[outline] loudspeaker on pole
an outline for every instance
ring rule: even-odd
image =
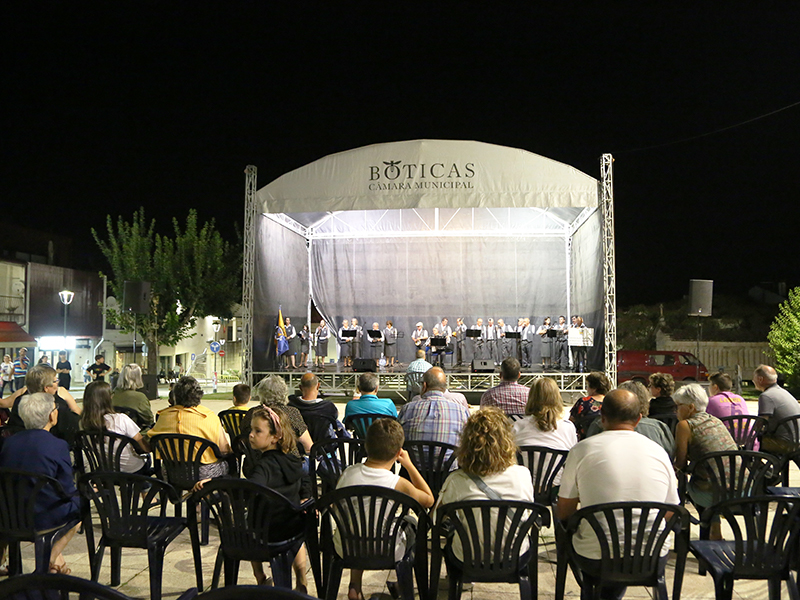
[[[151,290],[151,282],[143,281],[125,281],[124,284],[122,309],[137,314],[146,314],[150,312]]]
[[[707,317],[712,316],[713,286],[713,280],[708,280],[690,279],[689,298],[690,307],[688,315],[690,316]]]

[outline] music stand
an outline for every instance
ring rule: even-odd
[[[367,333],[371,340],[372,341],[380,340],[382,335],[382,331],[371,330],[367,330]]]
[[[480,329],[467,329],[465,333],[466,333],[466,337],[475,338],[480,338],[482,333]]]

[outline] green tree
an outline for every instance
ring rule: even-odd
[[[800,286],[789,291],[788,299],[780,305],[778,315],[772,323],[767,338],[775,358],[775,368],[787,375],[787,383],[791,386],[800,385]]]
[[[107,239],[103,240],[93,228],[92,233],[111,270],[108,282],[115,297],[122,300],[125,281],[151,281],[151,301],[149,314],[136,316],[124,311],[108,309],[107,319],[129,333],[135,330],[148,346],[148,373],[158,373],[158,345],[173,346],[190,335],[197,319],[211,315],[226,318],[232,317],[232,305],[241,299],[241,273],[242,267],[241,246],[226,242],[216,229],[214,219],[199,227],[196,211],[190,209],[183,229],[177,220],[173,218],[173,236],[160,235],[156,230],[155,220],[146,221],[144,209],[140,208],[129,222],[119,217],[115,225],[111,216],[107,217]]]

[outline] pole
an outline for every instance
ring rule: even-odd
[[[213,389],[213,393],[217,394],[217,383],[218,379],[217,372],[217,360],[218,350],[214,354],[214,366]],[[214,341],[217,342],[217,330],[215,329]]]

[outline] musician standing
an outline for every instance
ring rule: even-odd
[[[551,327],[551,320],[549,316],[544,319],[543,324],[538,328],[537,333],[541,339],[541,349],[542,369],[546,368],[551,365],[552,353],[552,338],[548,337],[547,333]]]
[[[381,333],[379,337],[375,337],[369,336],[369,340],[370,358],[377,360],[380,359],[384,345],[384,340],[383,333],[380,329],[378,321],[372,324],[372,331]]]
[[[557,368],[564,370],[568,369],[569,356],[568,343],[568,329],[569,327],[564,316],[559,316],[558,324],[553,328],[556,330],[555,351],[555,360]]]
[[[362,327],[358,323],[358,319],[354,317],[351,320],[351,328],[356,331],[355,337],[353,339],[352,343],[351,354],[353,359],[360,358],[363,356],[363,336],[364,336]]]
[[[421,349],[426,350],[428,338],[429,338],[427,330],[424,329],[422,321],[416,324],[416,329],[413,331],[411,336],[417,350]]]
[[[535,334],[534,329],[531,325],[530,318],[525,317],[523,321],[521,333],[521,363],[523,368],[530,368],[532,364],[531,356],[533,337]]]
[[[473,328],[480,331],[480,337],[472,338],[473,350],[473,355],[474,359],[481,360],[485,358],[486,342],[486,327],[484,326],[482,318],[478,318]]]
[[[300,341],[297,335],[297,332],[295,328],[291,323],[290,317],[285,317],[285,324],[286,338],[289,345],[288,355],[292,370],[297,368],[296,363],[300,348]]]
[[[388,362],[389,367],[394,367],[397,353],[397,331],[393,326],[393,322],[390,320],[386,320],[386,327],[383,332],[384,340],[384,355]]]
[[[505,337],[508,330],[503,318],[498,318],[496,327],[497,335],[497,347],[496,362],[501,362],[510,356],[510,341]]]
[[[345,331],[351,330],[350,321],[345,319],[339,331],[340,355],[340,362],[343,362],[344,367],[348,367],[352,366],[352,346],[353,338],[349,336],[345,336]]]
[[[467,327],[463,322],[463,318],[459,317],[455,328],[453,330],[453,334],[456,350],[457,366],[463,365],[465,344],[465,334]]]
[[[487,321],[486,332],[486,358],[493,361],[495,365],[498,364],[497,357],[497,330],[494,323],[494,319],[490,317]]]
[[[328,350],[328,343],[330,336],[330,330],[323,318],[314,333],[314,338],[315,366],[322,368],[324,367],[324,362],[327,356]]]

